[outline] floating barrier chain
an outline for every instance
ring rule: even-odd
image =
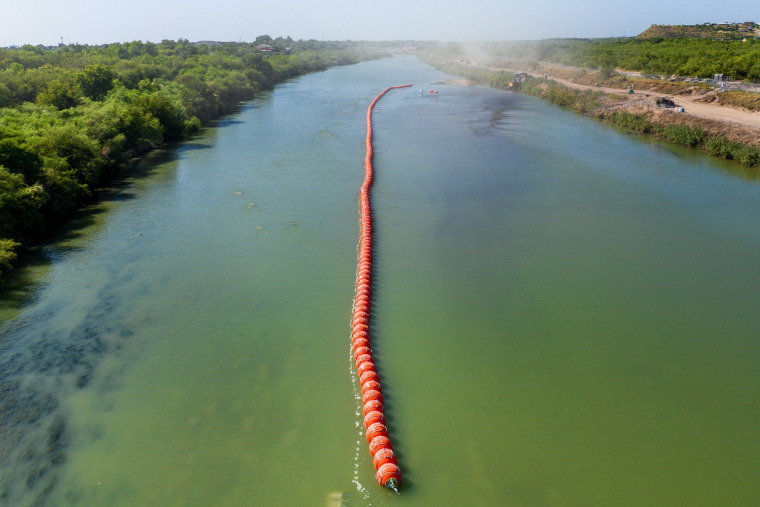
[[[369,190],[373,182],[372,111],[379,99],[389,91],[393,89],[410,87],[410,84],[386,88],[372,101],[367,112],[367,126],[365,168],[365,179],[360,191],[361,230],[355,299],[353,312],[352,331],[353,354],[361,385],[364,420],[366,435],[376,472],[376,477],[380,485],[396,490],[400,483],[401,475],[385,423],[382,390],[371,352],[368,326],[370,313],[372,270],[372,220]]]

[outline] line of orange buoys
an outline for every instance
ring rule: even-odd
[[[353,354],[361,385],[364,420],[366,435],[376,472],[376,478],[381,485],[397,490],[401,479],[401,472],[394,454],[385,423],[382,390],[371,352],[368,326],[370,313],[372,272],[372,221],[369,191],[373,181],[372,112],[378,100],[390,90],[412,86],[412,84],[388,87],[371,102],[367,112],[367,134],[366,139],[365,178],[360,195],[361,223],[361,234],[355,298],[352,325]]]

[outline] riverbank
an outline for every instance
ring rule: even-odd
[[[682,108],[665,108],[657,106],[657,97],[643,93],[610,94],[590,89],[569,88],[552,80],[540,78],[530,78],[522,87],[523,92],[539,97],[582,114],[587,114],[626,128],[633,133],[655,135],[674,144],[702,150],[711,155],[737,161],[744,166],[756,171],[760,166],[760,133],[745,125],[687,114]]]

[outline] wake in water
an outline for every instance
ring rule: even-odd
[[[361,413],[358,408],[355,414],[356,418],[355,425],[358,430],[358,436],[355,447],[354,464],[354,476],[352,481],[356,486],[357,490],[364,500],[369,500],[369,492],[360,481],[359,476],[361,444],[364,433],[361,421]],[[349,376],[351,380],[352,387],[352,391],[358,407],[361,401],[361,397],[356,382],[357,378],[354,372],[353,361],[353,349],[349,346]]]

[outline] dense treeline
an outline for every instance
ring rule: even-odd
[[[711,78],[716,74],[724,74],[736,80],[760,80],[760,40],[755,39],[724,41],[719,40],[679,38],[670,39],[658,38],[648,39],[621,38],[617,39],[563,39],[513,43],[491,43],[480,48],[497,59],[524,59],[549,62],[587,68],[608,69],[618,68],[656,75],[672,75]]]
[[[760,80],[760,40],[749,38],[746,42],[738,41],[724,41],[704,39],[626,39],[607,41],[574,41],[569,43],[555,42],[548,42],[538,48],[546,55],[547,60],[577,66],[600,68],[619,68],[638,71],[648,74],[690,76],[711,78],[716,74],[730,75],[734,79]]]
[[[643,39],[633,38],[615,38],[611,39],[550,39],[538,41],[498,42],[428,46],[418,45],[423,49],[442,55],[447,59],[474,60],[480,65],[511,67],[510,63],[533,63],[536,67],[539,62],[548,62],[576,67],[600,69],[608,72],[616,68],[661,76],[675,75],[689,77],[712,78],[716,74],[723,74],[737,80],[760,80],[760,39],[734,40],[722,40],[679,38],[668,39],[662,38]]]
[[[138,42],[97,46],[71,45],[48,49],[36,46],[0,50],[0,273],[10,267],[20,246],[39,240],[56,223],[92,199],[94,190],[116,176],[125,162],[164,143],[178,141],[193,133],[204,123],[234,110],[241,101],[253,98],[256,93],[286,79],[309,72],[380,56],[378,49],[355,43],[304,41],[263,36],[252,43],[191,43],[187,40],[163,41],[159,44]],[[262,54],[255,46],[264,42],[278,49],[274,54]]]

